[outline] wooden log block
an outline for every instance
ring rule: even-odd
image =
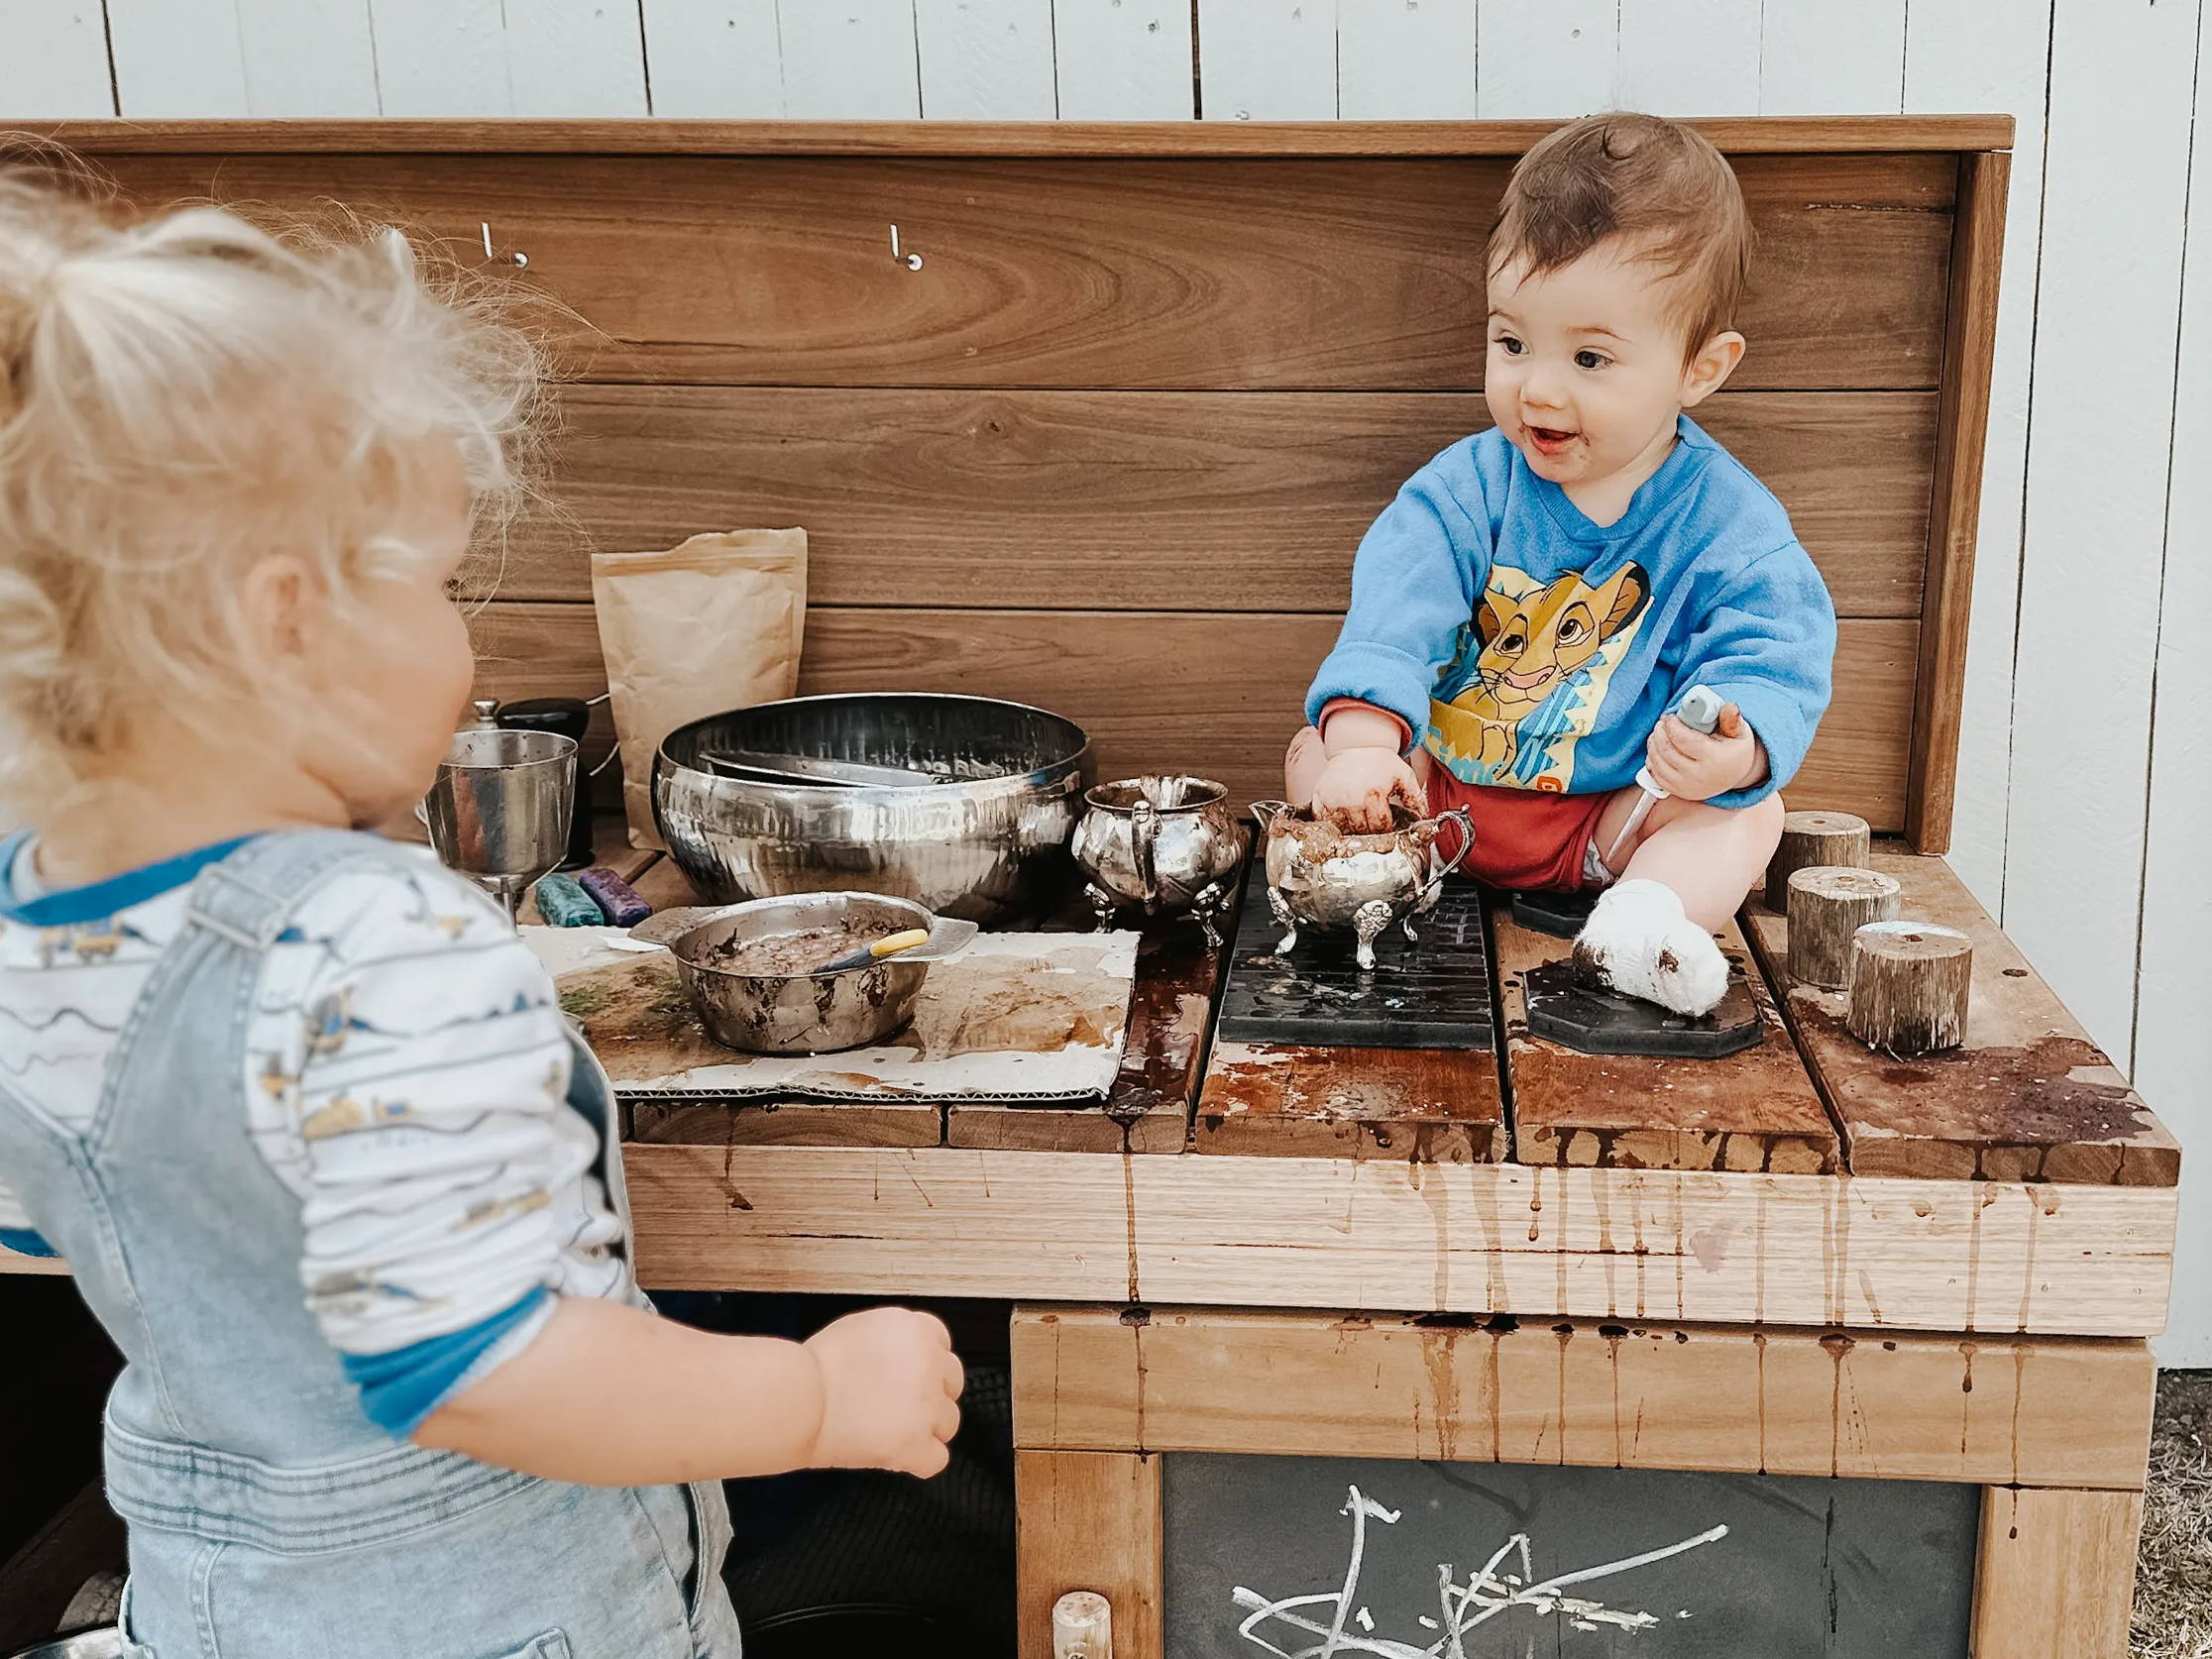
[[[1868,867],[1871,853],[1871,830],[1866,820],[1844,812],[1805,812],[1787,813],[1783,834],[1767,870],[1764,892],[1766,908],[1786,915],[1789,879],[1798,870],[1811,867]]]
[[[1897,879],[1868,869],[1817,866],[1796,871],[1788,877],[1789,970],[1793,980],[1827,989],[1843,989],[1848,983],[1853,937],[1863,925],[1898,918],[1901,891]]]
[[[1847,1029],[1867,1046],[1899,1057],[1917,1057],[1957,1048],[1963,1043],[1969,1005],[1973,949],[1971,940],[1961,931],[1926,922],[1877,922],[1860,928],[1852,939]]]
[[[1971,1004],[1962,1048],[1911,1063],[1874,1053],[1848,1033],[1846,994],[1787,983],[1787,923],[1762,906],[1746,907],[1743,925],[1771,981],[1786,988],[1786,1010],[1794,1033],[1844,1132],[1852,1175],[2168,1187],[2178,1179],[2179,1146],[1940,858],[1906,854],[1878,845],[1873,868],[1900,880],[1902,911],[1964,932],[1974,943]]]

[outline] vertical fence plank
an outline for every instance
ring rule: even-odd
[[[2005,840],[2012,744],[2013,659],[2021,559],[2021,525],[2043,203],[2044,152],[2051,0],[1914,0],[1908,15],[1906,109],[1917,113],[2005,111],[2016,116],[2016,134],[1970,624],[1949,862],[1991,913],[2003,917]]]
[[[1619,99],[1627,107],[1673,116],[1748,115],[1759,109],[1761,0],[1625,0],[1619,11]]]
[[[250,112],[256,117],[335,119],[373,117],[381,113],[368,0],[236,0],[238,34]]]
[[[1051,120],[1056,114],[1051,0],[914,0],[915,31],[918,45],[922,111],[928,118],[970,120]]]
[[[0,0],[0,110],[18,119],[64,119],[111,116],[116,113],[101,0]]]
[[[1479,21],[1479,106],[1485,119],[1573,117],[1611,107],[1616,101],[1618,0],[1482,0]]]
[[[2174,362],[2198,5],[2195,0],[2056,0],[2054,21],[2038,349],[2030,438],[2005,922],[2009,933],[2123,1070],[2129,1066],[2145,839],[2151,681],[2157,634],[2158,584],[2175,385]]]
[[[2181,387],[2173,436],[2175,468],[2167,503],[2162,611],[2157,670],[2134,1075],[2138,1088],[2192,1150],[2212,1146],[2212,1020],[2205,1017],[2212,1004],[2212,861],[2205,856],[2212,826],[2212,660],[2203,647],[2203,625],[2212,608],[2212,401],[2202,389],[2212,378],[2212,8],[2200,18],[2195,118],[2177,374]],[[2212,1367],[2212,1158],[2199,1156],[2183,1160],[2173,1311],[2167,1332],[2156,1344],[2162,1365]]]
[[[1345,119],[1469,119],[1478,114],[1475,0],[1338,0],[1339,111]]]
[[[1862,0],[1840,7],[1831,0],[1763,0],[1759,110],[1766,114],[1896,114],[1902,107],[1907,0]]]
[[[421,118],[506,117],[515,113],[500,0],[370,0],[383,110],[387,116]]]
[[[639,15],[635,0],[503,0],[506,48],[515,113],[520,116],[579,117],[642,116],[648,112]]]
[[[1194,116],[1192,24],[1188,0],[1053,0],[1058,110],[1068,120],[1184,120]]]
[[[241,118],[250,114],[237,12],[233,0],[107,0],[119,111],[129,119]]]
[[[1204,116],[1220,120],[1330,120],[1337,115],[1337,0],[1199,0],[1198,35]]]
[[[776,0],[642,0],[647,67],[654,115],[678,118],[778,118],[784,114]]]
[[[921,113],[913,0],[779,0],[785,109],[794,118],[854,119],[916,119]]]

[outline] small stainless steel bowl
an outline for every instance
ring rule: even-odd
[[[714,716],[672,731],[656,755],[654,794],[657,823],[677,864],[703,899],[718,903],[833,889],[873,891],[911,900],[944,915],[992,924],[1056,908],[1070,888],[1073,866],[1066,849],[1090,771],[1089,743],[1082,728],[1060,717],[1013,703],[950,695],[886,693],[796,699]],[[911,788],[796,785],[719,774],[717,756],[739,751],[827,758],[919,770],[947,781]]]
[[[804,1055],[855,1049],[883,1042],[908,1025],[932,961],[891,958],[862,967],[827,973],[749,974],[715,965],[739,943],[851,922],[880,924],[882,936],[917,928],[930,929],[937,919],[920,904],[870,893],[826,893],[758,900],[719,910],[665,941],[709,1037],[724,1047],[759,1054]]]

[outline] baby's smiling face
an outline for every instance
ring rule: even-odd
[[[1617,517],[1635,489],[1666,458],[1680,411],[1697,404],[1725,379],[1743,349],[1740,334],[1717,335],[1687,365],[1677,279],[1635,257],[1635,246],[1616,236],[1556,271],[1532,272],[1524,258],[1508,259],[1487,284],[1490,306],[1486,395],[1492,416],[1537,475],[1563,487],[1576,503],[1602,523]]]

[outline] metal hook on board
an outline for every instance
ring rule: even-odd
[[[496,257],[488,220],[480,223],[485,257],[489,261]],[[511,255],[512,263],[518,268],[527,268],[529,258],[523,253],[517,252]]]
[[[901,254],[898,227],[894,223],[891,227],[891,249],[895,262],[903,263],[910,271],[920,271],[923,267],[923,257],[918,253]]]

